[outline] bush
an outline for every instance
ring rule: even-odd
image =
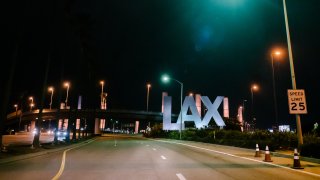
[[[320,144],[318,143],[307,143],[309,144],[304,144],[301,146],[301,150],[300,155],[303,156],[316,158],[320,158],[320,150],[319,152]]]
[[[192,141],[196,141],[210,143],[233,146],[255,149],[257,143],[262,151],[267,145],[270,151],[273,151],[283,149],[292,149],[297,148],[298,142],[296,133],[288,132],[277,132],[271,133],[268,131],[259,130],[254,132],[243,132],[235,130],[219,130],[199,129],[201,130],[194,129],[190,129],[182,131],[182,139]],[[320,158],[320,138],[318,138],[315,133],[311,134],[304,135],[304,143],[301,148],[300,154],[303,156],[310,157]],[[161,126],[154,126],[149,134],[143,134],[147,137],[167,138],[174,139],[180,139],[180,135],[179,131],[165,131],[161,129]]]

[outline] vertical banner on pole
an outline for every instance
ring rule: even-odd
[[[135,133],[136,135],[139,131],[139,121],[136,121],[135,124]]]
[[[162,106],[161,111],[163,114],[164,110],[164,97],[169,95],[168,94],[167,92],[163,92],[162,95]]]
[[[223,117],[229,118],[229,107],[228,98],[226,97],[224,97],[223,102]]]

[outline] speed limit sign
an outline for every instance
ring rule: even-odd
[[[306,102],[305,93],[303,89],[294,90],[290,89],[288,90],[288,94],[289,112],[291,114],[307,114],[307,106]]]

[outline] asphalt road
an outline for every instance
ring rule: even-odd
[[[9,163],[0,164],[0,179],[30,179],[34,180],[55,179],[91,179],[108,179],[125,180],[146,179],[181,180],[185,179],[189,180],[214,179],[269,179],[320,179],[319,164],[308,165],[308,168],[301,170],[296,170],[289,167],[293,160],[277,157],[273,157],[273,163],[267,163],[263,161],[263,157],[257,158],[252,157],[254,151],[250,151],[243,149],[209,144],[180,141],[158,140],[152,140],[141,138],[125,136],[108,136],[97,138],[89,142],[67,150]],[[316,169],[311,169],[313,165]]]

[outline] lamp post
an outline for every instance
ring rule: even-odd
[[[147,111],[148,113],[149,105],[149,93],[151,85],[149,82],[147,85]]]
[[[17,113],[18,105],[16,104],[14,104],[16,115],[17,118]]]
[[[30,110],[31,112],[34,106],[34,103],[31,103],[30,106]]]
[[[30,106],[30,110],[31,112],[34,105],[33,101],[34,103],[34,100],[32,96],[30,97],[29,98],[30,102],[31,101]]]
[[[254,129],[255,127],[255,115],[253,105],[254,107],[254,102],[253,97],[254,91],[257,91],[258,90],[258,86],[255,84],[253,84],[250,89],[251,91],[251,101],[252,105],[251,103],[252,118],[252,124]]]
[[[243,116],[243,124],[245,128],[243,129],[247,130],[247,129],[245,121],[246,120],[245,115],[245,102],[248,100],[244,99],[242,103],[242,108],[243,106],[242,110]]]
[[[16,104],[14,104],[16,116],[16,120],[18,116],[17,115],[18,105]],[[19,127],[18,131],[20,131],[20,121],[19,123]]]
[[[180,101],[181,99],[180,103],[181,101],[180,105],[181,103],[181,108],[180,112],[181,110],[180,123],[180,132],[179,130],[180,134],[180,139],[181,141],[182,126],[182,114],[183,116],[182,110],[182,106],[183,96],[182,98],[183,94],[183,83],[177,80],[166,75],[163,75],[162,79],[164,82],[168,82],[170,80],[174,80],[176,82],[180,84],[181,88],[181,92],[180,93],[181,97]]]
[[[117,142],[115,138],[114,132],[114,130],[115,132],[114,127],[115,122],[117,125],[118,121],[113,122],[115,121],[111,119],[111,120],[113,124],[113,134],[114,142],[114,146],[117,146]]]
[[[274,105],[275,119],[275,123],[278,130],[278,116],[277,101],[276,92],[275,88],[276,90],[275,83],[275,78],[274,63],[274,55],[279,56],[281,53],[278,51],[274,51],[276,52],[272,52],[271,55],[272,72],[273,86],[273,91]]]
[[[295,91],[296,89],[296,84],[294,68],[293,59],[291,44],[289,28],[288,21],[286,5],[286,1],[284,0],[283,1],[284,15],[285,19],[285,23],[287,39],[287,42],[289,54],[290,69],[291,75],[292,87]],[[298,143],[300,147],[303,143],[302,131],[301,127],[300,118],[300,114],[296,114],[296,123],[297,129]]]
[[[51,91],[50,105],[49,103],[50,107],[50,111],[52,107],[52,102],[53,98],[54,88],[53,87],[49,87],[48,90],[50,93]]]
[[[67,91],[65,103],[65,109],[67,109],[68,97],[68,93],[70,85],[70,83],[69,82],[65,82],[64,85],[65,88],[66,86],[67,90]]]
[[[48,90],[50,93],[51,91],[50,102],[49,106],[50,104],[50,111],[52,107],[52,102],[53,98],[54,88],[53,87],[49,87]],[[49,130],[51,133],[51,119],[49,119]]]
[[[104,109],[104,92],[103,94],[104,88],[104,81],[100,81],[101,87],[101,104],[100,102],[101,109]]]

